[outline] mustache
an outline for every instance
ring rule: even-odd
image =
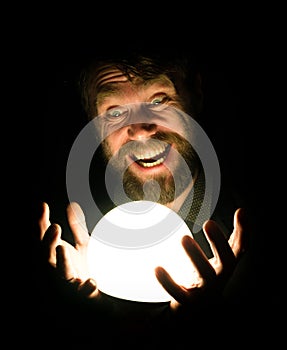
[[[183,141],[188,142],[182,137],[176,133],[170,133],[158,132],[146,139],[138,140],[131,140],[127,142],[122,146],[118,152],[118,157],[121,157],[127,154],[145,154],[145,152],[157,152],[164,151],[168,145],[182,143]]]

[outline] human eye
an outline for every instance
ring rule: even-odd
[[[168,97],[165,95],[159,95],[161,96],[154,97],[151,101],[150,103],[153,105],[157,105],[165,103],[168,101]]]
[[[152,98],[149,104],[151,110],[158,111],[160,111],[164,109],[168,106],[168,102],[170,101],[169,97],[167,95],[163,94],[164,95],[159,95]]]
[[[126,107],[124,106],[119,106],[111,108],[106,111],[105,116],[110,119],[117,119],[123,117],[127,114],[128,111]]]

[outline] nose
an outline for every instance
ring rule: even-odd
[[[139,140],[147,138],[156,133],[156,124],[142,123],[137,123],[135,124],[130,124],[128,128],[128,134],[130,139],[133,140]]]

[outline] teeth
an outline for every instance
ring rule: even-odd
[[[146,168],[149,168],[160,164],[163,163],[166,158],[167,157],[163,157],[154,162],[150,163],[146,163],[141,160],[137,161],[137,163],[138,163],[142,166]]]
[[[136,162],[140,165],[145,168],[150,168],[158,165],[164,162],[167,156],[170,147],[171,146],[167,144],[165,145],[158,145],[152,145],[154,149],[150,149],[150,148],[144,152],[133,153],[131,156],[135,162]]]
[[[157,145],[157,147],[158,148],[150,150],[152,149],[147,150],[145,153],[138,153],[134,152],[133,155],[133,157],[137,160],[149,159],[154,158],[165,151],[167,149],[168,145],[166,147],[163,145]]]

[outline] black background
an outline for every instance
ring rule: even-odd
[[[264,136],[266,130],[264,112],[264,76],[270,74],[263,59],[266,48],[272,51],[274,46],[265,41],[268,28],[250,9],[227,9],[227,14],[218,9],[214,14],[212,9],[197,13],[181,8],[178,15],[172,12],[167,15],[150,15],[149,11],[143,20],[137,20],[125,14],[106,15],[105,23],[99,22],[100,11],[94,12],[92,18],[82,21],[89,14],[89,9],[69,20],[69,13],[61,13],[55,24],[53,15],[45,19],[44,12],[24,35],[19,27],[12,61],[17,78],[13,91],[14,103],[11,108],[18,111],[17,126],[20,142],[15,166],[17,198],[14,202],[13,216],[15,220],[23,217],[21,229],[11,234],[19,254],[12,262],[12,281],[15,310],[11,308],[12,322],[17,318],[25,330],[25,318],[19,305],[29,292],[29,285],[37,282],[37,271],[29,276],[29,270],[34,263],[33,226],[36,215],[35,207],[39,201],[47,201],[52,208],[61,215],[65,212],[65,205],[57,200],[65,194],[65,169],[66,159],[74,139],[86,122],[75,88],[77,75],[82,64],[91,52],[108,49],[131,50],[136,46],[170,47],[172,51],[183,46],[195,53],[202,70],[204,93],[204,114],[209,118],[206,130],[213,143],[220,161],[228,165],[228,176],[238,186],[253,214],[252,220],[257,225],[256,250],[253,258],[260,272],[256,284],[257,291],[252,290],[252,298],[258,294],[257,306],[262,302],[262,314],[274,311],[271,316],[277,317],[277,308],[281,306],[280,290],[271,291],[266,286],[266,276],[270,277],[273,273],[272,266],[266,262],[266,245],[267,241],[265,207],[266,176],[265,159],[267,146]],[[261,327],[269,324],[265,317],[263,323],[260,312],[254,322]],[[268,242],[270,259],[274,256],[273,240]],[[35,307],[28,296],[31,310]],[[18,272],[18,265],[26,267]]]

